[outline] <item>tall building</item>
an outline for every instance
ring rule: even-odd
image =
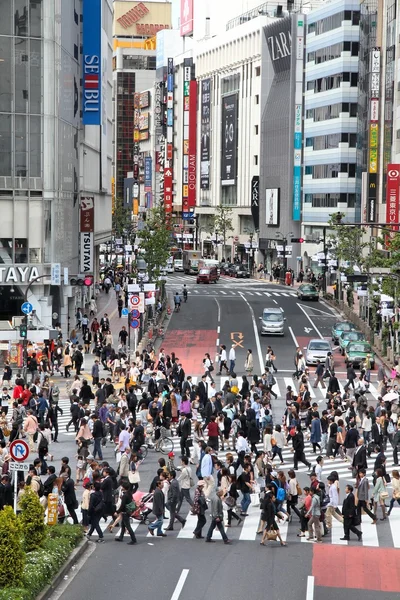
[[[83,262],[80,250],[85,252],[85,274],[95,275],[95,246],[111,235],[111,145],[107,145],[107,127],[111,122],[111,66],[112,0],[45,0],[34,2],[26,0],[0,0],[0,212],[2,216],[0,232],[0,320],[21,315],[21,304],[30,282],[28,298],[34,308],[38,322],[49,327],[60,321],[65,333],[68,327],[68,316],[73,321],[76,306],[84,302],[82,291],[66,285],[50,285],[51,264],[67,269],[69,276],[80,274]],[[94,209],[95,219],[83,231],[79,211],[82,195]],[[83,14],[86,8],[86,24],[91,18],[91,33],[83,39]],[[84,69],[85,48],[87,54],[91,45],[91,73]],[[89,109],[98,126],[86,125],[85,114]],[[93,99],[91,106],[86,102],[89,96]],[[81,90],[81,80],[86,87]]]
[[[355,221],[360,215],[360,203],[356,193],[358,70],[360,6],[358,0],[334,0],[307,14],[305,72],[305,102],[303,196],[302,216],[303,236],[308,243],[302,244],[304,266],[318,267],[313,256],[323,248],[314,242],[323,239],[323,229],[328,223],[331,214],[335,212],[345,213],[347,222]]]

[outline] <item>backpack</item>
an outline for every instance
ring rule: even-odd
[[[284,488],[279,487],[277,491],[276,498],[279,502],[283,502],[286,498],[286,492]]]
[[[43,434],[44,433],[40,432],[41,433],[41,437],[38,448],[41,449],[47,448],[48,446],[48,442],[46,438]]]
[[[39,497],[42,497],[44,494],[44,485],[42,481],[40,479],[38,494]]]

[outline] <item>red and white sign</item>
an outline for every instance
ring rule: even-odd
[[[386,201],[386,221],[389,226],[395,223],[399,223],[400,192],[400,164],[388,164],[387,169]],[[393,231],[399,231],[399,227],[397,224],[392,226]]]
[[[164,171],[164,209],[166,214],[171,214],[173,209],[173,167],[166,167]]]
[[[379,118],[379,100],[375,99],[371,99],[370,104],[370,121],[373,122],[378,122]]]
[[[29,445],[24,440],[20,439],[15,439],[10,445],[9,449],[10,455],[13,461],[19,462],[23,462],[27,460],[29,456]]]
[[[130,310],[134,309],[139,310],[140,314],[144,312],[145,301],[144,303],[145,297],[144,293],[140,293],[138,294],[129,294],[129,306]]]
[[[196,166],[196,156],[197,138],[196,134],[197,128],[197,81],[193,79],[190,83],[189,110],[189,146],[188,169],[188,204],[189,210],[196,206],[196,175],[197,171]]]
[[[180,36],[188,36],[193,34],[194,10],[194,0],[181,0],[180,23]]]

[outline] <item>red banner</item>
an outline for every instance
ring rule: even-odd
[[[197,81],[193,79],[190,83],[189,108],[189,151],[188,174],[188,206],[191,211],[196,205],[196,161],[197,139]]]
[[[387,224],[392,226],[392,231],[399,231],[399,225],[391,225],[399,222],[400,192],[400,164],[388,164],[387,169],[386,203],[386,220]]]
[[[90,233],[94,232],[94,196],[82,196],[80,204],[80,232],[85,233]]]
[[[173,196],[172,192],[173,188],[173,171],[172,167],[165,167],[164,172],[164,208],[167,215],[172,213],[173,207]]]

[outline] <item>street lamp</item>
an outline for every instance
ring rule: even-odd
[[[285,274],[287,270],[287,261],[286,248],[288,244],[288,240],[294,236],[295,235],[291,232],[284,234],[280,232],[276,232],[276,236],[281,236],[277,238],[277,241],[281,241],[283,246],[284,266],[284,272],[283,277],[280,277],[283,281],[284,283]]]

